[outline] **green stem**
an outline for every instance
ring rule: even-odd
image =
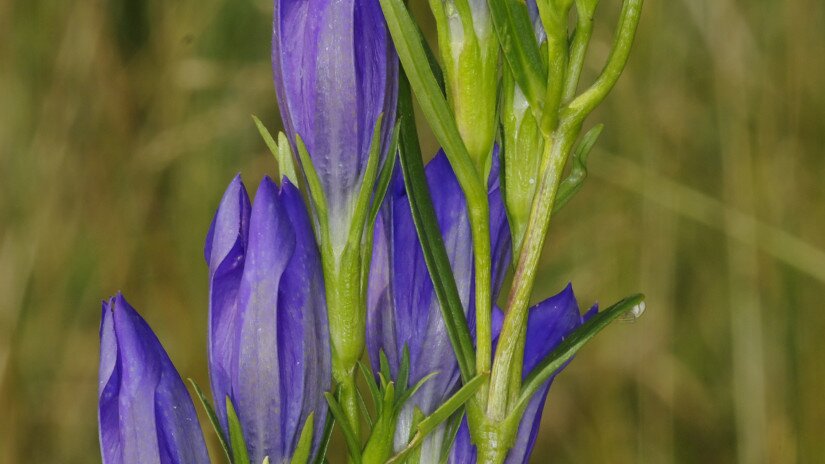
[[[519,370],[518,374],[520,378],[521,361],[515,359],[522,338],[520,335],[526,325],[528,305],[536,275],[539,260],[549,225],[555,198],[567,159],[579,131],[579,126],[572,126],[565,120],[556,132],[553,142],[547,141],[545,147],[550,152],[545,154],[539,188],[534,199],[530,219],[517,264],[510,294],[495,361],[493,367],[491,379],[487,413],[491,420],[500,421],[506,416],[510,379],[516,375],[510,369]]]
[[[491,289],[492,278],[491,269],[491,244],[489,220],[489,204],[487,196],[483,195],[475,198],[467,197],[474,252],[475,282],[475,307],[477,340],[476,345],[476,373],[482,373],[489,372],[491,367],[492,353],[492,312]],[[486,389],[481,388],[482,395],[486,393]]]
[[[573,100],[569,105],[569,109],[580,122],[601,103],[615,85],[626,65],[639,22],[643,0],[624,0],[617,32],[609,59],[602,73],[595,83],[587,90]]]
[[[581,8],[577,7],[577,12],[578,16],[576,30],[570,48],[570,57],[566,73],[563,97],[562,102],[568,102],[575,96],[577,89],[587,50],[592,36],[593,26],[593,11],[587,11],[585,6]]]

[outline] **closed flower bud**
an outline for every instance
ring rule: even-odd
[[[330,388],[329,341],[320,261],[309,219],[300,192],[286,179],[280,189],[268,177],[263,180],[251,206],[244,186],[239,177],[231,183],[222,200],[207,238],[206,255],[210,273],[210,309],[209,354],[210,373],[216,408],[222,427],[227,430],[226,397],[231,400],[239,418],[251,461],[259,463],[268,456],[271,462],[288,462],[295,450],[302,430],[310,414],[314,412],[313,454],[317,449],[326,415],[326,404],[322,394]]]
[[[334,250],[339,251],[347,235],[367,164],[373,132],[379,115],[383,114],[382,152],[386,152],[393,126],[397,93],[397,60],[378,0],[275,0],[272,57],[276,88],[282,117],[287,134],[294,148],[297,135],[304,141],[322,185],[329,209],[329,218]]]
[[[497,99],[499,46],[486,0],[430,0],[430,5],[436,19],[440,50],[444,68],[448,98],[454,113],[460,134],[479,174],[486,175],[489,168],[497,127]]]
[[[100,444],[104,464],[145,464],[178,463],[209,464],[209,458],[194,406],[183,382],[159,341],[146,322],[128,303],[122,295],[118,295],[103,303],[100,339],[99,399],[98,415]]]

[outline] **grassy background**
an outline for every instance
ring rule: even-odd
[[[607,303],[640,289],[648,295],[648,312],[638,323],[614,325],[582,352],[553,388],[533,462],[610,463],[724,462],[757,463],[823,462],[825,451],[825,360],[823,294],[825,287],[825,135],[825,4],[814,0],[648,0],[631,65],[614,93],[591,120],[608,125],[591,161],[591,177],[584,190],[554,221],[535,298],[551,295],[572,279],[583,305],[598,300]],[[206,383],[205,340],[207,283],[201,244],[224,185],[240,170],[250,186],[273,168],[271,160],[248,115],[255,113],[275,128],[278,118],[268,59],[271,6],[269,0],[0,0],[0,462],[85,463],[99,461],[96,431],[96,384],[99,300],[121,289],[153,326],[182,374]],[[618,1],[604,1],[587,68],[591,79],[607,55]]]

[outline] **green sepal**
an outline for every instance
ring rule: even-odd
[[[547,72],[529,15],[526,4],[522,1],[512,0],[488,0],[492,19],[501,47],[502,53],[512,74],[534,111],[539,111],[542,107],[542,100],[546,92],[546,76]]]
[[[363,363],[359,361],[358,364],[360,370],[368,387],[374,407],[376,408],[376,414],[380,413],[380,391],[378,385],[375,380],[374,376],[369,370]]]
[[[208,400],[200,387],[193,378],[188,378],[188,380],[192,386],[201,404],[204,409],[211,424],[218,438],[218,440],[224,452],[228,462],[232,462],[232,458],[226,437],[223,431],[213,407]]]
[[[279,148],[278,144],[274,139],[270,132],[262,122],[257,116],[253,114],[251,116],[258,130],[266,145],[274,157],[277,163],[279,160]]]
[[[485,373],[477,376],[468,382],[452,396],[437,408],[432,414],[421,420],[416,428],[416,432],[405,448],[400,451],[387,462],[387,464],[403,462],[409,454],[422,444],[427,435],[436,429],[440,424],[448,419],[468,401],[469,401],[478,390],[488,379],[489,375]]]
[[[290,462],[292,464],[308,464],[310,456],[312,445],[314,418],[314,412],[309,414],[300,435],[299,440],[292,458]]]
[[[398,112],[401,125],[399,151],[404,181],[417,233],[421,243],[426,264],[439,302],[439,306],[451,344],[457,359],[463,381],[468,381],[474,376],[475,362],[475,350],[462,304],[458,292],[456,283],[435,214],[426,179],[418,138],[409,83],[403,72],[399,80]]]
[[[407,389],[409,383],[410,365],[410,356],[408,346],[405,342],[402,352],[401,362],[396,380],[400,390],[403,391]]]
[[[242,428],[231,400],[227,395],[226,400],[227,417],[232,454],[232,464],[250,464],[250,460],[247,452],[247,448],[243,433]]]
[[[330,412],[338,423],[341,431],[344,436],[350,458],[355,464],[361,464],[362,459],[360,446],[355,434],[348,421],[347,417],[335,397],[330,392],[325,392],[324,395],[328,403]]]
[[[301,137],[297,134],[296,139],[296,145],[300,161],[304,171],[308,186],[309,193],[316,213],[318,218],[320,233],[318,239],[324,253],[324,244],[329,245],[329,240],[323,236],[329,235],[328,224],[328,208],[325,193],[318,175],[311,158]]]
[[[574,151],[572,158],[572,164],[570,173],[561,183],[559,187],[553,209],[554,213],[558,211],[568,203],[576,193],[578,193],[587,177],[587,169],[586,165],[588,157],[604,128],[604,124],[599,124],[588,131],[584,136],[581,142]]]
[[[333,428],[336,420],[332,414],[327,414],[317,454],[312,464],[324,464],[326,461],[326,455],[331,439]],[[339,390],[336,386],[336,392],[334,398],[337,398]]]
[[[286,178],[290,180],[290,182],[297,186],[299,185],[299,178],[295,166],[295,162],[290,144],[286,136],[283,132],[279,132],[278,137],[278,153],[277,158],[281,179]]]
[[[508,422],[517,423],[535,392],[588,342],[598,333],[615,320],[644,302],[644,295],[638,294],[624,299],[595,315],[569,335],[558,347],[541,361],[525,379],[518,400],[511,409],[508,418]]]
[[[440,457],[439,464],[447,464],[450,456],[450,452],[454,444],[464,416],[464,408],[459,408],[448,421],[440,453]]]

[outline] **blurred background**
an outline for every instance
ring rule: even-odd
[[[546,298],[573,280],[581,304],[610,303],[637,290],[647,293],[647,312],[637,323],[614,324],[581,352],[552,388],[533,462],[608,463],[764,463],[825,462],[825,156],[825,4],[815,0],[648,0],[630,65],[615,91],[588,123],[605,122],[606,129],[591,159],[591,175],[582,193],[554,220],[535,297]],[[238,171],[250,186],[275,169],[249,115],[257,114],[274,130],[279,124],[269,62],[271,10],[270,0],[0,0],[0,462],[97,463],[96,400],[100,300],[121,289],[152,325],[181,373],[207,385],[205,346],[207,282],[201,246],[224,187]],[[607,56],[619,1],[602,1],[587,67],[591,80]],[[431,39],[434,31],[424,1],[416,8]],[[431,136],[424,134],[428,153],[436,148]]]

